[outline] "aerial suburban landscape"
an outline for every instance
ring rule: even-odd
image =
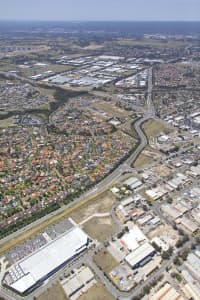
[[[200,22],[100,22],[0,21],[0,300],[184,300],[200,300],[200,57]]]

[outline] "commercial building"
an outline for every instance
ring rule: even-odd
[[[176,209],[170,205],[166,204],[167,205],[162,205],[161,207],[162,211],[166,214],[171,218],[174,220],[175,220],[182,216],[183,214],[182,212]]]
[[[123,205],[119,205],[116,209],[116,214],[119,219],[122,223],[124,223],[130,219],[130,215],[129,214],[126,210]]]
[[[121,201],[121,205],[125,206],[124,207],[128,206],[133,203],[134,203],[134,197],[130,196]]]
[[[161,238],[159,237],[154,237],[151,241],[151,242],[156,244],[156,245],[162,249],[162,251],[167,251],[169,249],[169,245],[165,242],[167,241],[165,241]]]
[[[88,237],[79,227],[73,227],[67,231],[67,232],[60,236],[56,239],[48,243],[37,251],[20,261],[9,269],[5,275],[3,281],[4,284],[20,294],[24,294],[31,290],[38,285],[40,285],[45,280],[68,262],[77,256],[87,248],[88,244]]]
[[[194,177],[199,177],[200,175],[200,165],[196,165],[198,166],[191,166],[190,170],[190,174]]]
[[[153,300],[184,300],[184,299],[172,286],[168,283],[166,283],[160,290],[151,297],[148,299]]]
[[[82,267],[79,269],[74,270],[73,274],[61,281],[61,283],[65,292],[68,297],[74,300],[78,298],[84,293],[91,287],[96,283],[96,281],[94,275],[91,270],[87,267]]]
[[[138,178],[134,177],[131,177],[125,181],[124,184],[126,186],[132,190],[133,190],[141,186],[142,184],[142,183]]]
[[[169,192],[164,185],[160,186],[159,186],[155,188],[149,189],[151,190],[146,190],[145,193],[150,197],[155,200],[159,200],[161,198]]]
[[[167,184],[171,189],[172,190],[176,189],[180,186],[186,183],[187,181],[188,183],[188,179],[186,175],[185,177],[185,175],[181,173],[177,173],[175,178],[172,179],[167,182]]]
[[[190,299],[199,300],[200,290],[199,279],[200,281],[200,253],[197,249],[194,253],[190,253],[187,258],[186,262],[183,265],[183,270],[182,268],[181,274],[184,280],[184,282],[181,286],[182,291],[183,291],[187,298],[188,299]]]
[[[176,223],[183,226],[183,229],[185,229],[190,233],[195,233],[199,230],[199,226],[191,220],[186,217],[183,217],[178,219],[177,218]]]
[[[133,269],[144,266],[147,263],[151,260],[155,253],[155,249],[147,242],[140,246],[135,250],[129,254],[125,257],[125,260],[132,269]]]
[[[189,283],[188,283],[184,285],[181,287],[183,292],[184,292],[185,296],[186,294],[187,299],[199,300],[200,290],[199,286],[197,285],[199,284],[194,281]]]
[[[130,230],[129,233],[126,234],[122,237],[121,242],[123,245],[124,246],[130,251],[137,249],[139,247],[139,243],[145,240],[147,240],[146,236],[143,233],[139,228],[138,226],[133,226],[133,229]]]
[[[199,281],[200,279],[200,259],[197,253],[196,251],[194,255],[194,253],[190,253],[187,258],[186,263],[185,261],[184,265],[187,269],[192,275],[192,276],[196,278],[195,279]]]
[[[146,215],[143,217],[138,219],[137,222],[139,225],[140,226],[144,226],[146,224],[150,223],[150,222],[153,218],[153,216],[149,214],[147,215]]]

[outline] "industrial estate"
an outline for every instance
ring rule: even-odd
[[[198,30],[189,30],[183,26],[169,33],[163,24],[158,25],[157,29],[143,26],[134,31],[134,24],[126,24],[121,32],[113,22],[107,31],[102,24],[39,24],[33,23],[31,29],[14,25],[12,29],[0,25],[0,233],[0,298],[7,300],[149,300],[200,300],[200,288],[200,122],[200,35]]]

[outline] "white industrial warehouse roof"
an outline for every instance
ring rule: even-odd
[[[41,280],[51,272],[52,272],[61,265],[72,258],[86,248],[88,237],[80,228],[74,227],[68,231],[68,232],[57,239],[49,243],[45,246],[23,260],[19,264],[21,268],[26,275],[22,277],[11,285],[11,287],[21,293],[23,293],[30,288],[40,280]]]
[[[134,251],[129,254],[125,257],[126,262],[132,267],[133,267],[142,261],[154,252],[156,250],[147,242],[140,246]]]
[[[146,237],[137,225],[134,225],[132,229],[128,233],[123,236],[121,240],[122,244],[126,246],[129,250],[134,250],[139,247],[139,242],[146,240],[148,239]]]
[[[131,177],[125,181],[124,180],[124,184],[130,187],[132,188],[130,189],[135,189],[140,186],[142,185],[142,183],[138,178],[134,177]]]

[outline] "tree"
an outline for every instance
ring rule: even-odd
[[[177,256],[176,256],[173,262],[175,263],[173,264],[180,266],[182,264],[180,258]]]
[[[200,236],[197,236],[196,239],[196,243],[199,244],[200,244]]]
[[[119,239],[123,236],[123,232],[119,232],[117,235],[118,240]]]
[[[185,261],[186,260],[188,255],[190,251],[189,249],[184,249],[186,250],[182,251],[180,255],[183,260]]]
[[[167,203],[171,204],[173,201],[174,200],[170,197],[167,198]]]
[[[162,248],[158,246],[155,242],[152,242],[152,246],[154,247],[157,252],[161,252]]]
[[[161,256],[162,256],[163,259],[169,259],[171,256],[173,252],[173,248],[171,246],[167,251],[163,252]]]
[[[149,294],[151,289],[151,286],[150,285],[146,285],[143,289],[143,290],[145,294]]]

